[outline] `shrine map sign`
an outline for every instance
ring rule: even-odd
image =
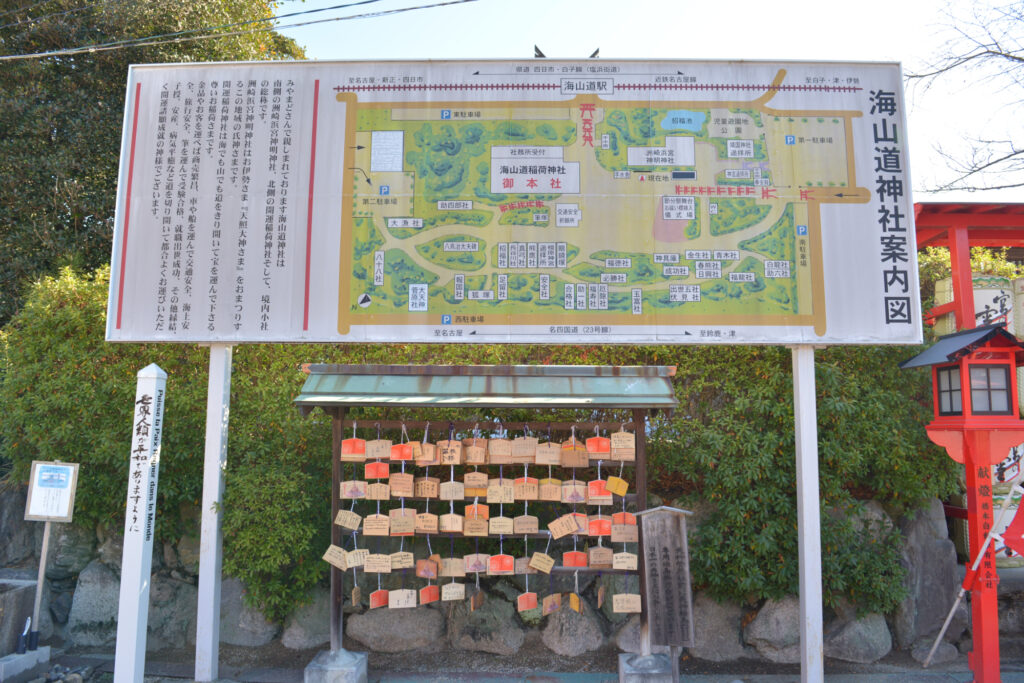
[[[903,98],[898,64],[549,61],[515,62],[249,63],[133,67],[129,77],[107,335],[112,341],[366,341],[672,343],[919,343],[921,331]]]

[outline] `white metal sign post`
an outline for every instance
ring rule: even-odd
[[[153,540],[155,532],[156,497],[158,482],[161,438],[167,374],[154,363],[138,372],[132,433],[122,561],[114,676],[115,683],[129,683],[143,680],[145,661]]]
[[[218,679],[219,651],[219,637],[222,555],[221,503],[224,491],[224,468],[226,464],[232,356],[232,346],[224,344],[212,344],[210,350],[206,430],[200,548],[195,673],[196,680],[202,682]]]
[[[823,663],[823,630],[819,487],[818,470],[818,445],[814,367],[814,347],[806,345],[792,347],[796,452],[796,468],[799,559],[801,672],[801,681],[819,683],[824,680]]]

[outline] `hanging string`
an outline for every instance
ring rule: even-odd
[[[352,437],[354,440],[357,436],[357,422],[353,420],[353,424],[352,426],[353,430]]]
[[[602,462],[599,458],[597,468],[597,479],[601,481],[601,470]],[[597,506],[598,510],[598,517],[601,517],[603,513],[603,506],[604,505],[600,504]],[[603,547],[603,536],[598,535],[598,539],[597,543],[598,547]]]
[[[529,549],[528,545],[529,537],[528,535],[524,534],[524,555],[527,559],[527,563],[528,565],[530,555],[529,554]],[[527,570],[525,573],[525,584],[526,592],[530,592],[529,581],[529,568],[527,565]]]
[[[624,468],[625,464],[624,461],[620,464],[619,476],[621,479],[624,472]],[[622,512],[625,513],[626,511],[626,498],[624,495],[622,498]],[[626,541],[622,541],[622,552],[627,552],[627,545]]]

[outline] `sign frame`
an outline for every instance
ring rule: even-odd
[[[66,463],[59,461],[32,461],[24,520],[29,521],[36,521],[66,523],[72,522],[75,497],[77,488],[79,463]],[[60,507],[54,511],[59,514],[47,514],[43,511],[39,510],[33,513],[33,508],[43,504],[40,500],[44,494],[39,490],[44,488],[49,489],[54,488],[67,489],[67,493],[59,495],[59,500],[50,503]],[[65,485],[57,487],[49,486],[41,481],[48,475],[59,476],[63,475],[66,479]]]

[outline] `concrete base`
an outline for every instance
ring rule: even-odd
[[[672,660],[666,654],[654,654],[646,656],[627,653],[619,653],[619,683],[679,683],[678,675],[673,673]]]
[[[41,646],[33,651],[28,651],[23,654],[11,654],[0,658],[0,683],[4,682],[31,671],[37,667],[47,668],[50,660],[50,646]]]
[[[335,651],[322,651],[307,666],[304,671],[304,683],[367,683],[367,654],[347,651],[343,649]]]

